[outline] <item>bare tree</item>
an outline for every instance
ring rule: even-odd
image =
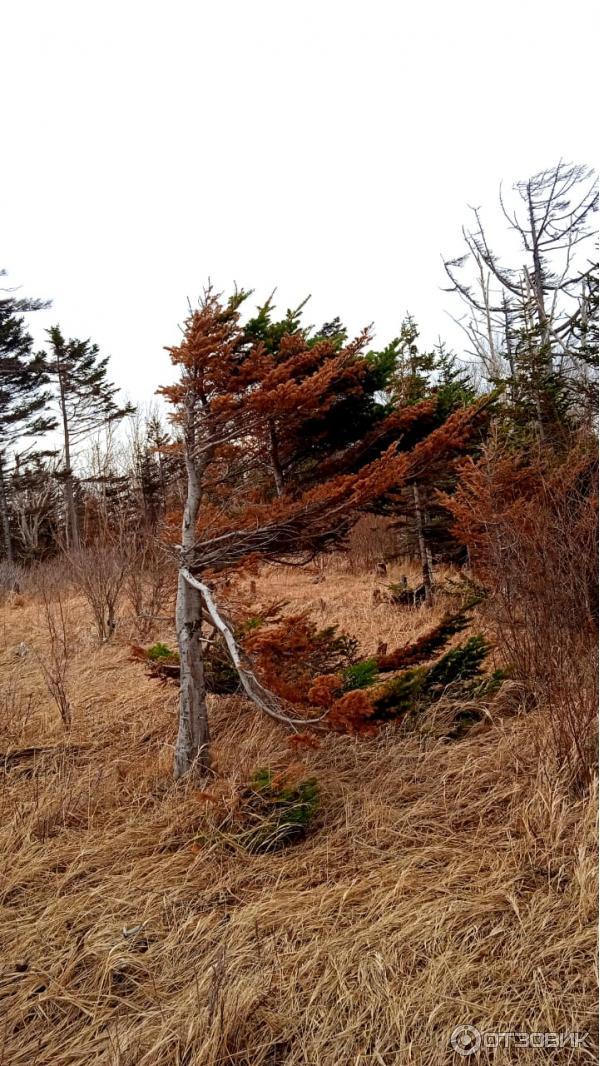
[[[82,592],[92,611],[94,621],[100,640],[106,643],[113,635],[117,625],[118,606],[131,564],[131,555],[128,549],[128,537],[122,529],[117,531],[106,531],[103,537],[91,546],[71,551],[68,556],[75,585]]]
[[[49,583],[42,574],[39,582],[42,598],[44,623],[48,640],[45,649],[36,651],[36,657],[42,671],[46,686],[58,709],[65,728],[70,728],[72,723],[72,711],[68,693],[67,679],[72,650],[72,636],[69,625],[68,613],[60,587],[54,583]]]
[[[59,489],[57,481],[58,465],[57,457],[35,454],[21,464],[20,457],[15,457],[15,468],[12,479],[12,513],[16,535],[21,555],[29,561],[40,559],[48,545],[60,540],[59,521]]]
[[[467,311],[457,320],[466,333],[477,357],[482,361],[489,379],[506,382],[512,402],[531,402],[539,436],[543,439],[551,427],[560,421],[563,408],[588,405],[596,377],[588,348],[589,326],[597,284],[597,270],[591,214],[598,208],[598,191],[595,173],[587,167],[561,163],[513,186],[517,206],[509,206],[501,187],[499,199],[502,215],[511,235],[517,238],[521,258],[508,267],[494,251],[479,208],[473,208],[474,226],[462,230],[467,252],[460,258],[444,261],[452,292],[460,297]]]

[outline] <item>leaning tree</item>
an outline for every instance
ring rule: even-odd
[[[397,410],[380,395],[382,376],[394,370],[389,351],[370,353],[368,331],[348,342],[340,330],[310,331],[291,321],[274,343],[269,320],[246,329],[241,320],[241,308],[247,294],[238,291],[226,302],[209,289],[185,322],[182,343],[169,349],[179,380],[160,390],[172,406],[186,472],[187,494],[179,534],[172,515],[171,536],[179,555],[176,625],[180,662],[180,706],[174,768],[176,778],[193,771],[200,776],[210,768],[210,746],[201,634],[204,616],[221,633],[246,694],[265,712],[284,722],[305,724],[293,708],[260,685],[214,598],[218,574],[260,561],[307,563],[315,554],[342,541],[358,516],[395,486],[422,477],[433,461],[461,454],[482,417],[483,403],[454,413],[435,429],[431,417],[435,402],[430,400]]]

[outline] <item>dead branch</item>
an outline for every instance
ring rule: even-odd
[[[232,632],[220,615],[208,586],[194,578],[190,572],[184,568],[181,573],[187,583],[198,590],[202,596],[209,614],[214,625],[222,635],[241,683],[248,697],[261,709],[271,717],[292,727],[314,724],[322,720],[325,715],[310,719],[292,717],[283,711],[283,701],[277,697],[260,683],[252,671],[242,665],[241,654]]]

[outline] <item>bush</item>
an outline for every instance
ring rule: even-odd
[[[309,778],[295,782],[286,781],[285,775],[274,774],[270,769],[262,768],[253,773],[245,798],[244,816],[251,824],[236,835],[237,842],[252,853],[275,851],[299,840],[306,834],[319,807],[319,788],[316,778]]]
[[[457,491],[443,501],[455,520],[454,533],[468,547],[474,574],[488,592],[483,608],[503,657],[511,666],[511,675],[520,682],[528,706],[542,708],[549,729],[537,738],[540,747],[550,747],[559,766],[567,768],[577,789],[587,787],[596,768],[598,679],[598,465],[596,441],[580,440],[559,458],[547,448],[529,456],[513,452],[497,441],[485,448],[479,462],[464,462]]]
[[[146,651],[147,658],[154,662],[165,660],[175,661],[179,659],[178,653],[172,650],[165,644],[161,642],[157,642],[149,648]]]
[[[21,592],[25,579],[25,572],[23,567],[16,563],[3,560],[0,563],[0,602],[9,594]]]
[[[427,673],[424,688],[425,693],[431,698],[450,686],[460,686],[464,691],[465,683],[481,676],[483,662],[489,651],[489,647],[482,635],[476,635],[471,637],[464,643],[446,653]]]

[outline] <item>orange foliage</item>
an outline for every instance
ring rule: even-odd
[[[310,703],[318,707],[327,708],[331,707],[336,698],[340,695],[342,687],[342,678],[337,674],[327,674],[318,676],[313,682],[308,694],[308,699]]]
[[[369,720],[375,713],[375,707],[371,697],[364,690],[358,689],[347,693],[335,701],[327,718],[327,723],[330,728],[338,731],[353,734],[376,735],[378,726],[374,723],[370,724]]]
[[[305,613],[287,618],[278,625],[259,629],[244,638],[244,648],[250,655],[263,683],[273,692],[297,706],[314,704],[315,677],[328,668],[332,669],[345,665],[345,638],[336,636],[335,629],[319,631]]]
[[[287,742],[290,749],[297,754],[303,750],[317,750],[320,746],[320,741],[316,734],[309,732],[304,733],[297,733],[293,734],[288,738]]]
[[[209,288],[200,307],[188,316],[181,345],[169,349],[173,363],[180,370],[180,381],[159,391],[174,405],[174,421],[180,425],[186,454],[193,457],[202,497],[197,527],[196,569],[213,571],[243,565],[250,555],[275,559],[314,553],[343,538],[362,511],[406,482],[453,460],[465,449],[482,419],[484,403],[456,413],[431,433],[435,404],[430,400],[384,417],[358,440],[339,447],[334,436],[327,456],[328,414],[340,400],[361,397],[370,365],[365,357],[369,336],[367,329],[340,349],[329,338],[311,342],[301,329],[282,337],[276,352],[267,351],[264,343],[248,340],[241,324],[239,308],[246,294],[236,293],[225,305]],[[168,540],[177,544],[179,537],[171,515],[166,523]],[[311,446],[322,445],[325,455],[307,449],[305,426],[309,425]]]

